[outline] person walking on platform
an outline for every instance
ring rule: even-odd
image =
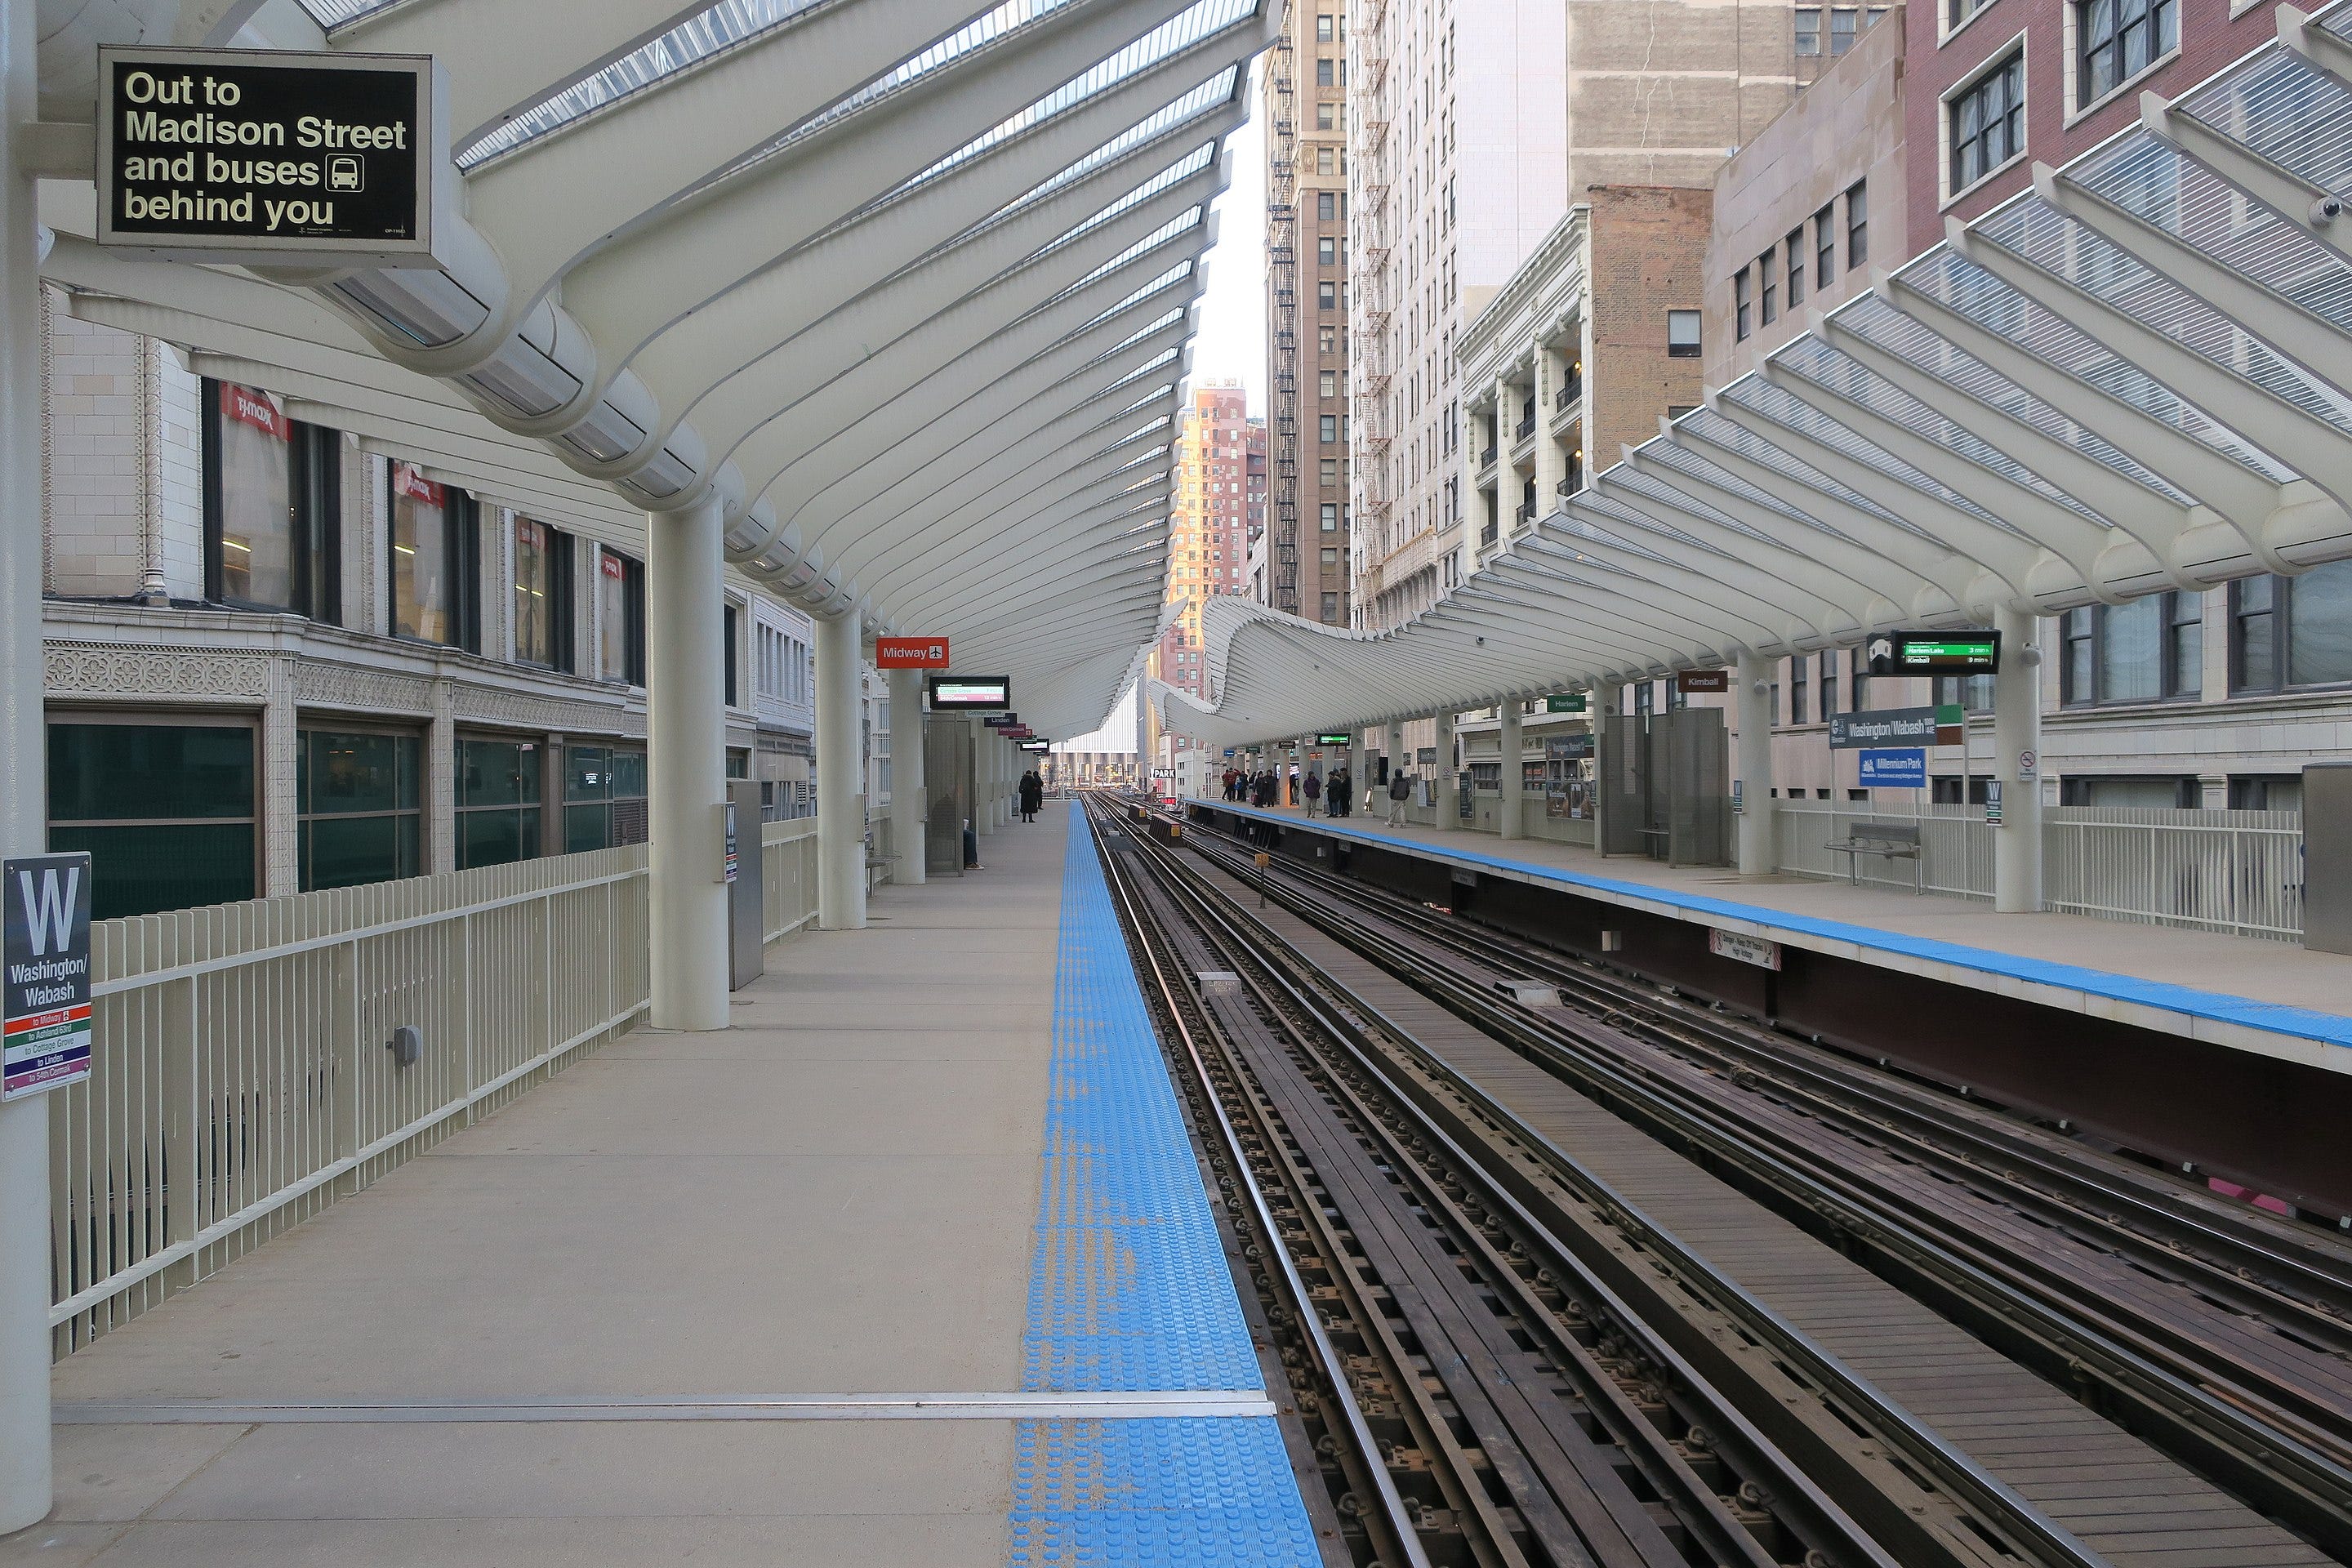
[[[1304,814],[1309,816],[1315,816],[1317,805],[1322,794],[1322,782],[1319,773],[1311,768],[1306,772],[1302,784]]]
[[[1405,826],[1405,809],[1412,787],[1410,775],[1401,768],[1392,773],[1389,787],[1390,803],[1386,825],[1394,827]]]
[[[1018,786],[1020,810],[1024,822],[1034,823],[1043,804],[1045,791],[1044,781],[1036,770],[1031,769],[1021,777]]]

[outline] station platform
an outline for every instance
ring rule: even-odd
[[[2338,1073],[2352,1073],[2352,959],[2273,942],[2057,913],[2003,914],[1979,901],[1791,876],[1748,878],[1722,868],[1676,868],[1634,857],[1601,857],[1586,847],[1413,824],[1393,828],[1375,816],[1333,819],[1293,808],[1264,809],[1217,800],[1181,803],[1301,826],[1347,840],[1390,845],[1460,868],[1513,877],[1674,919]]]
[[[716,1035],[640,1030],[61,1363],[56,1372],[58,1506],[50,1521],[0,1543],[0,1564],[805,1564],[1314,1563],[1320,1556],[1199,1171],[1078,807],[1058,804],[982,841],[984,873],[876,892],[866,931],[807,933],[770,952],[768,976],[736,995],[734,1026]]]

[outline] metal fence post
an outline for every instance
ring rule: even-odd
[[[364,1142],[361,1134],[360,1080],[362,1067],[362,1026],[357,942],[340,942],[331,950],[331,982],[335,996],[337,1026],[330,1058],[331,1104],[333,1120],[333,1157],[337,1160],[354,1159]],[[362,1184],[360,1169],[355,1165],[337,1177],[333,1189],[338,1199],[356,1193]]]

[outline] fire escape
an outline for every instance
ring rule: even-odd
[[[1391,213],[1388,11],[1385,0],[1372,0],[1360,14],[1350,44],[1355,68],[1352,99],[1362,110],[1350,117],[1351,251],[1349,339],[1353,446],[1350,473],[1355,497],[1352,523],[1367,563],[1387,557],[1394,549],[1390,466],[1390,306]]]
[[[1275,608],[1295,615],[1299,613],[1298,561],[1300,469],[1297,210],[1297,121],[1295,100],[1295,53],[1286,26],[1269,57],[1268,69],[1273,96],[1268,188],[1267,237],[1272,339],[1271,438],[1273,519],[1271,599]]]

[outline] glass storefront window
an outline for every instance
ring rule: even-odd
[[[508,863],[537,857],[541,852],[544,746],[537,742],[462,737],[457,746],[457,864],[460,868]]]
[[[2289,603],[2288,682],[2296,686],[2339,684],[2352,680],[2352,562],[2338,562],[2315,568],[2293,580]]]
[[[396,636],[446,645],[473,647],[474,511],[471,498],[463,491],[431,480],[411,464],[393,463],[391,483],[390,568],[393,630]]]
[[[204,424],[205,500],[207,595],[221,603],[300,614],[331,623],[339,622],[339,437],[336,432],[290,420],[276,395],[237,384],[207,380]]]
[[[515,658],[518,661],[558,668],[570,667],[571,537],[531,519],[517,516],[513,525],[513,616]]]
[[[646,754],[640,750],[592,745],[567,746],[564,762],[564,852],[575,853],[646,841]]]
[[[58,721],[48,724],[49,847],[55,851],[87,850],[93,856],[93,916],[103,919],[251,899],[257,893],[255,732],[249,724]]]
[[[600,547],[597,585],[599,630],[598,672],[602,679],[643,686],[645,679],[643,564],[611,550]]]
[[[300,886],[306,891],[414,877],[421,873],[423,823],[420,739],[415,735],[368,731],[334,731],[305,729],[299,732],[297,754],[297,785]]]

